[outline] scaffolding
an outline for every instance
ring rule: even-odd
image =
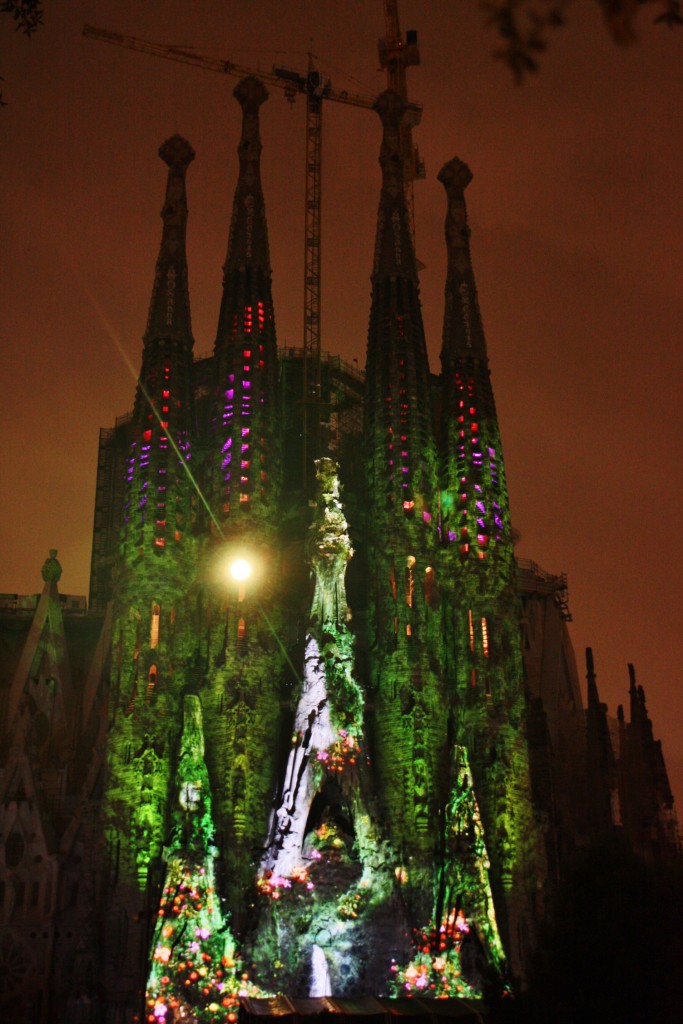
[[[542,568],[535,562],[528,559],[516,558],[518,587],[523,594],[531,593],[552,594],[562,619],[566,622],[572,622],[572,615],[569,607],[567,573],[563,572],[556,574],[550,573]]]

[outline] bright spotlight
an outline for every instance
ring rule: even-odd
[[[239,582],[244,582],[249,578],[252,572],[252,566],[245,558],[238,558],[231,563],[229,570],[232,577]]]

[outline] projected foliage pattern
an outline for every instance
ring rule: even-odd
[[[457,160],[444,168],[449,255],[439,437],[435,430],[416,267],[404,198],[399,138],[402,101],[389,91],[376,104],[383,125],[382,174],[368,344],[364,453],[367,472],[364,509],[356,528],[364,558],[367,604],[362,657],[347,602],[346,570],[353,553],[335,462],[319,460],[315,503],[282,487],[277,357],[266,225],[260,178],[259,108],[268,94],[254,78],[234,90],[243,112],[240,160],[215,352],[216,379],[211,445],[197,455],[199,489],[193,495],[180,463],[190,458],[191,397],[184,388],[192,349],[184,258],[184,172],[193,155],[182,139],[166,143],[169,178],[163,235],[138,393],[112,652],[111,720],[105,806],[112,867],[111,908],[130,922],[127,942],[107,933],[109,962],[133,1002],[135,971],[145,946],[151,951],[145,1013],[149,1021],[233,1021],[240,993],[477,996],[486,977],[507,971],[496,915],[510,928],[521,922],[530,863],[542,878],[530,806],[509,510],[499,434],[471,266],[463,192],[470,172]],[[312,590],[296,589],[284,568],[297,560],[309,566]],[[309,533],[305,552],[291,543],[293,521]],[[246,569],[234,579],[224,574],[238,558]]]

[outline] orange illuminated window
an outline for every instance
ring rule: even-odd
[[[160,616],[160,604],[153,604],[152,611],[150,633],[150,648],[154,649],[158,646],[159,638]]]
[[[152,664],[149,669],[148,676],[146,699],[147,703],[150,703],[156,685],[157,677],[157,670],[156,665]]]
[[[414,568],[416,560],[414,556],[410,555],[406,561],[406,603],[409,607],[413,607],[414,593]]]
[[[436,586],[436,576],[433,568],[428,566],[425,571],[424,590],[427,603],[433,607],[435,604],[437,599]]]

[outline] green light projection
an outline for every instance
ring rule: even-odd
[[[262,994],[249,977],[236,953],[234,940],[221,907],[215,879],[216,853],[209,778],[205,762],[201,705],[197,696],[186,695],[183,702],[184,724],[175,780],[176,798],[173,809],[171,838],[163,853],[166,875],[152,942],[151,966],[146,995],[147,1020],[161,1024],[166,1021],[185,1019],[205,1024],[236,1020],[239,996]]]
[[[446,739],[445,692],[441,670],[441,617],[435,570],[437,554],[437,460],[430,405],[429,368],[419,295],[419,286],[403,185],[399,125],[405,109],[401,98],[389,90],[375,104],[384,128],[380,158],[382,177],[373,273],[366,370],[365,441],[367,492],[368,617],[370,687],[376,708],[371,723],[375,742],[379,801],[387,835],[403,861],[411,862],[406,897],[418,917],[426,918],[430,911],[429,865],[438,840],[432,826],[443,798],[441,759]]]
[[[454,686],[455,734],[458,744],[470,752],[471,770],[485,825],[492,866],[492,880],[499,902],[499,914],[508,938],[529,922],[533,886],[545,876],[532,806],[525,729],[525,694],[519,631],[512,529],[500,434],[469,244],[469,231],[464,191],[473,177],[467,165],[455,157],[438,173],[447,195],[445,230],[448,253],[441,377],[442,410],[440,443],[442,532],[441,558],[444,604],[444,659],[447,676]]]
[[[233,1021],[240,994],[479,996],[486,978],[507,972],[493,901],[505,936],[523,919],[530,865],[538,865],[529,786],[511,532],[500,440],[469,260],[460,164],[448,180],[450,229],[447,311],[455,335],[444,333],[440,457],[429,403],[430,380],[417,280],[398,157],[401,101],[389,92],[377,102],[383,125],[381,193],[368,346],[365,445],[367,480],[362,535],[367,603],[360,659],[347,605],[346,569],[353,554],[334,461],[317,463],[318,496],[313,509],[282,487],[280,442],[282,417],[276,398],[277,359],[263,203],[258,176],[260,87],[252,81],[238,91],[244,114],[241,162],[215,355],[218,376],[211,444],[200,454],[197,478],[206,484],[218,518],[169,534],[167,519],[151,528],[145,499],[152,479],[183,522],[193,522],[188,496],[163,451],[143,446],[130,463],[131,488],[154,555],[141,555],[128,530],[117,580],[105,829],[113,860],[112,908],[139,924],[126,948],[112,952],[130,1005],[135,999],[135,970],[152,935],[146,1011],[148,1021]],[[161,372],[161,401],[188,373],[190,334],[183,345],[149,337],[141,377]],[[310,567],[312,596],[288,576],[287,566]],[[233,571],[229,579],[213,570],[228,555]],[[144,905],[159,906],[152,926],[145,928]],[[148,412],[137,402],[138,427],[147,429]],[[311,516],[306,555],[300,539]]]
[[[369,784],[362,690],[355,678],[353,638],[348,626],[345,583],[346,564],[353,553],[341,504],[336,464],[327,458],[317,462],[318,499],[310,532],[309,551],[315,582],[306,642],[304,680],[295,719],[291,748],[276,806],[257,884],[261,903],[261,919],[253,955],[258,975],[269,987],[284,991],[321,995],[357,990],[364,982],[364,972],[373,970],[372,931],[367,925],[392,892],[391,859],[387,844],[381,842],[368,805]]]

